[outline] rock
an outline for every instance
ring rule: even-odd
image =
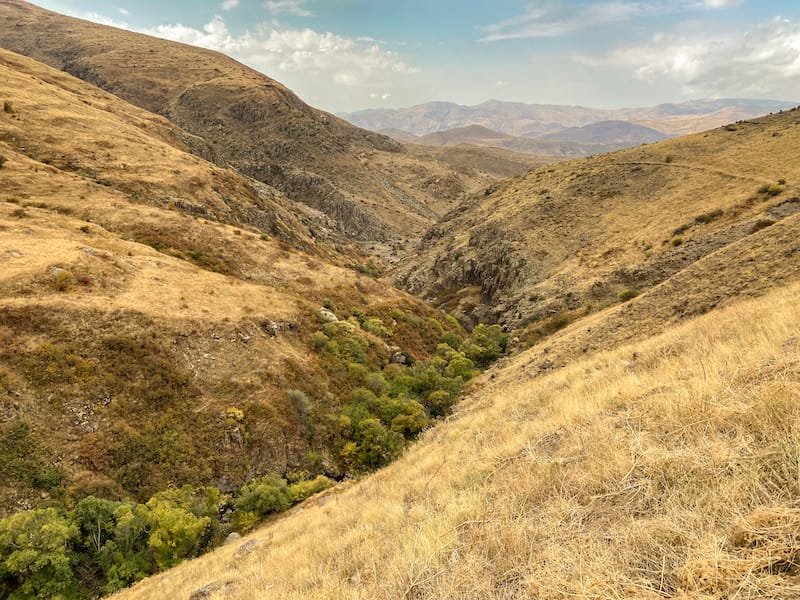
[[[242,536],[239,533],[235,532],[231,532],[226,538],[224,542],[224,545],[228,545],[235,542],[240,540]]]
[[[251,539],[246,542],[240,546],[240,548],[236,551],[235,556],[238,557],[251,553],[261,545],[261,541],[257,539]]]
[[[336,322],[339,321],[338,317],[330,310],[323,307],[318,310],[317,317],[324,323]]]
[[[214,592],[218,591],[221,587],[219,584],[213,583],[205,586],[191,593],[188,600],[209,600],[212,596]]]
[[[390,361],[393,364],[406,364],[408,359],[406,355],[401,351],[397,351],[392,354]]]

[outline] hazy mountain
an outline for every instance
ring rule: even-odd
[[[612,110],[594,109],[586,107],[530,104],[492,100],[473,106],[466,106],[445,102],[434,102],[402,109],[372,109],[339,115],[353,124],[375,131],[390,128],[399,129],[415,135],[420,135],[472,125],[478,125],[514,136],[537,136],[573,127],[579,127],[603,121],[628,121],[655,129],[667,135],[688,133],[703,130],[737,120],[754,117],[792,107],[795,103],[767,100],[722,99],[718,100],[700,100],[676,104],[664,104],[653,107]]]
[[[632,126],[593,127],[585,133],[586,141],[580,140],[582,131],[572,135],[575,139],[560,139],[556,133],[553,138],[534,138],[513,136],[477,125],[470,126],[435,132],[414,138],[415,143],[439,147],[446,147],[462,145],[469,145],[487,148],[498,148],[540,157],[544,161],[550,162],[572,158],[584,157],[615,150],[637,144],[642,142],[631,140],[639,136],[650,141],[658,133],[646,134],[647,128]],[[611,142],[595,142],[590,139],[602,139],[604,134]],[[666,137],[660,134],[660,139]]]
[[[580,127],[573,127],[549,134],[540,135],[537,139],[544,140],[566,141],[583,143],[616,144],[627,146],[662,141],[668,137],[663,133],[654,129],[624,121],[603,121]]]

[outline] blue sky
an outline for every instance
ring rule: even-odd
[[[400,107],[436,100],[475,104],[491,99],[536,103],[573,104],[603,108],[643,106],[701,98],[742,97],[800,101],[800,1],[796,0],[363,0],[112,0],[41,0],[34,2],[51,10],[219,50],[286,84],[312,105],[335,113],[373,107]]]

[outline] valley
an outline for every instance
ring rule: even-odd
[[[777,101],[721,100],[610,110],[490,101],[475,107],[443,103],[335,116],[310,106],[281,83],[217,52],[60,15],[19,0],[2,0],[0,9],[0,597],[149,599],[352,598],[791,598],[800,587],[800,431],[798,298],[800,294],[800,107]]]

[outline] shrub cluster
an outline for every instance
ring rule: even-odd
[[[158,493],[144,504],[116,501],[89,496],[81,500],[71,508],[51,507],[20,512],[0,520],[0,597],[12,599],[43,598],[81,599],[98,597],[123,588],[143,578],[176,565],[186,558],[194,557],[217,545],[233,530],[247,531],[268,515],[281,511],[332,485],[332,481],[322,476],[289,484],[286,479],[273,475],[250,482],[232,499],[213,487],[169,489]]]

